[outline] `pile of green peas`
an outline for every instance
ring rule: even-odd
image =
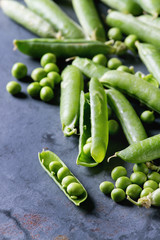
[[[113,169],[111,173],[111,177],[115,182],[115,187],[113,183],[109,181],[105,181],[101,183],[99,187],[101,192],[105,194],[111,194],[111,198],[116,202],[120,202],[124,200],[126,197],[126,195],[130,197],[131,199],[136,200],[139,198],[142,198],[148,195],[154,191],[159,188],[160,182],[160,174],[157,172],[151,171],[153,172],[149,172],[149,170],[145,163],[142,163],[138,164],[134,164],[133,168],[133,172],[130,176],[130,177],[131,178],[127,177],[127,172],[126,168],[122,166],[118,166]]]

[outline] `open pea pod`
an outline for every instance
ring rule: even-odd
[[[100,83],[97,78],[92,78],[90,82],[89,93],[85,94],[82,90],[81,94],[81,98],[80,119],[80,133],[79,150],[79,154],[77,158],[77,164],[82,165],[88,167],[93,167],[97,165],[102,162],[105,156],[107,150],[108,142],[108,117],[107,100],[104,89]],[[84,153],[84,147],[87,143],[87,140],[91,137],[90,150],[89,154]]]
[[[86,200],[87,196],[87,192],[80,182],[79,181],[70,171],[60,158],[54,153],[48,150],[44,150],[40,153],[38,153],[39,160],[42,167],[55,182],[64,193],[69,199],[71,201],[76,205],[79,206],[80,204],[81,203]],[[73,192],[79,193],[77,194],[75,195],[77,196],[72,195]],[[65,180],[66,177],[68,177],[69,178]],[[79,189],[75,189],[77,188],[77,185]]]

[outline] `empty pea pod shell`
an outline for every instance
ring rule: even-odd
[[[83,192],[79,197],[78,195],[77,199],[73,199],[68,193],[66,189],[67,188],[62,187],[61,181],[57,178],[56,174],[53,174],[49,169],[49,164],[53,161],[57,161],[61,163],[63,167],[67,167],[59,157],[54,153],[48,150],[46,151],[43,150],[41,153],[38,153],[40,163],[43,168],[48,174],[55,182],[64,193],[69,199],[71,201],[76,205],[79,206],[80,204],[81,203],[85,201],[87,197],[87,192],[80,182],[79,181],[70,171],[70,176],[71,176],[75,177],[77,183],[81,184],[82,189],[83,187]]]

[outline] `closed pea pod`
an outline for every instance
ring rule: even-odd
[[[144,14],[146,15],[142,15],[138,17],[138,21],[139,20],[153,27],[159,28],[160,30],[160,18],[159,17],[154,19],[151,15]]]
[[[155,18],[156,17],[160,14],[160,4],[159,0],[136,0],[136,2],[140,5],[142,9],[148,13],[152,14]]]
[[[79,69],[74,66],[70,65],[65,68],[62,73],[61,91],[60,106],[60,117],[63,131],[65,136],[69,136],[77,132],[77,126],[79,117],[80,101],[80,93],[83,88],[83,77]]]

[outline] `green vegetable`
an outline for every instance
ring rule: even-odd
[[[57,177],[60,182],[61,182],[63,178],[70,175],[70,170],[65,166],[63,166],[60,168],[59,169],[57,172]]]
[[[13,76],[18,79],[22,79],[22,78],[26,77],[27,73],[27,68],[25,64],[21,63],[15,63],[12,68],[11,70],[12,76]]]
[[[83,78],[82,74],[78,68],[72,65],[69,65],[63,70],[62,75],[61,89],[60,108],[60,116],[62,127],[63,132],[65,136],[71,136],[71,135],[76,133],[77,131],[78,122],[79,118],[80,100],[80,94],[82,89],[83,91]]]
[[[117,71],[121,71],[131,73],[133,74],[134,73],[134,69],[135,68],[131,67],[130,68],[124,65],[122,65],[118,67],[117,70]]]
[[[149,187],[153,189],[154,190],[156,190],[158,187],[158,183],[156,181],[152,180],[149,180],[145,182],[143,186],[143,188],[148,188]]]
[[[53,79],[48,78],[50,77],[46,77],[40,80],[40,85],[41,87],[48,86],[52,88],[53,90],[54,86],[54,82]]]
[[[143,122],[149,123],[153,123],[155,119],[154,112],[152,111],[147,110],[143,112],[142,113],[140,117]]]
[[[127,177],[125,176],[121,176],[123,177],[120,177],[117,179],[115,184],[116,188],[120,188],[124,190],[131,184],[131,180]]]
[[[83,151],[85,155],[90,156],[91,156],[91,149],[92,143],[86,143],[83,147]]]
[[[156,172],[151,172],[153,173],[148,174],[148,178],[149,180],[153,180],[157,182],[159,185],[160,181],[160,174]]]
[[[147,175],[149,171],[149,170],[145,163],[141,163],[139,164],[134,164],[133,169],[134,172],[142,172]]]
[[[57,174],[58,170],[63,166],[61,162],[57,161],[52,161],[51,163],[50,161],[49,168],[50,172],[55,173],[53,174]]]
[[[112,178],[115,182],[119,177],[126,176],[127,175],[127,171],[126,168],[125,168],[121,166],[118,166],[116,167],[112,170],[111,175]]]
[[[67,38],[71,38],[75,39],[84,38],[84,34],[81,28],[60,9],[58,5],[54,2],[50,0],[33,0],[35,1],[29,0],[25,0],[25,2],[27,5],[31,10],[39,15],[53,26],[55,30],[59,32],[61,37]]]
[[[51,63],[56,63],[56,55],[52,53],[47,53],[43,55],[40,61],[42,67],[45,67],[46,64]]]
[[[126,37],[124,42],[128,49],[132,51],[134,53],[136,53],[136,47],[135,43],[138,39],[136,35],[132,34],[131,34]]]
[[[54,63],[47,63],[44,68],[44,69],[47,73],[52,72],[59,72],[59,70],[58,66]]]
[[[100,191],[105,194],[106,194],[106,195],[111,193],[111,192],[114,188],[114,184],[113,183],[108,181],[103,181],[105,182],[102,182],[99,186]]]
[[[108,62],[108,68],[112,70],[116,69],[123,64],[122,63],[118,58],[111,58]]]
[[[120,202],[124,200],[125,198],[125,194],[124,190],[123,190],[119,188],[115,188],[117,189],[113,189],[111,193],[111,197],[113,201],[118,202]]]
[[[73,7],[79,21],[83,29],[84,29],[85,35],[89,38],[93,40],[104,41],[106,40],[105,35],[105,31],[103,26],[98,15],[97,10],[96,8],[93,0],[83,0],[79,1],[75,0],[72,0]]]
[[[31,74],[31,78],[35,81],[41,82],[39,81],[47,76],[47,75],[46,71],[42,68],[37,68],[33,70]]]
[[[122,40],[123,37],[121,32],[119,28],[110,28],[108,32],[108,38],[111,40],[117,41],[118,40]]]
[[[109,133],[109,135],[116,135],[118,133],[119,129],[119,125],[117,121],[112,119],[108,121]]]
[[[160,13],[160,4],[159,0],[136,0],[137,4],[139,4],[144,11],[153,15],[153,17],[157,17]]]
[[[107,64],[107,59],[105,55],[103,54],[99,54],[95,55],[92,59],[93,62],[103,66],[106,66]]]
[[[28,94],[32,97],[38,97],[40,94],[41,87],[39,83],[40,82],[33,82],[29,84],[27,88],[27,90]]]
[[[52,100],[54,96],[54,94],[52,88],[48,86],[44,86],[44,88],[43,86],[40,92],[40,99],[43,101],[48,102]]]
[[[30,10],[23,5],[16,1],[11,1],[1,0],[1,7],[5,14],[13,20],[35,34],[40,37],[44,37],[48,38],[57,37],[57,34],[51,25],[51,24],[46,21],[42,18]]]
[[[55,72],[49,72],[47,75],[47,77],[53,81],[55,85],[56,84],[59,84],[62,80],[61,75],[60,77],[59,73]]]
[[[71,197],[72,199],[72,196],[76,196],[77,197],[82,195],[84,191],[84,190],[83,186],[79,183],[78,183],[72,182],[74,183],[70,183],[67,187],[67,191],[68,193]]]
[[[140,198],[144,197],[148,195],[150,194],[148,193],[152,193],[154,190],[152,188],[148,187],[146,188],[144,188],[141,193],[140,196]]]
[[[71,183],[76,182],[77,184],[77,182],[76,178],[70,175],[68,176],[67,176],[63,178],[61,183],[64,188],[65,188]]]
[[[158,28],[160,29],[160,18],[159,17],[157,18],[153,18],[153,16],[145,14],[146,15],[142,15],[138,17],[138,21],[139,20],[145,23],[146,24],[147,24],[153,27]]]
[[[126,190],[126,194],[128,199],[128,196],[133,199],[138,199],[138,197],[139,197],[142,190],[142,189],[139,185],[135,184],[132,184],[128,186]]]
[[[158,88],[159,88],[159,84],[158,80],[154,78],[152,74],[148,74],[148,75],[141,76],[142,78],[154,86]]]
[[[6,89],[10,94],[15,95],[19,93],[20,93],[21,89],[21,85],[17,82],[13,81],[11,81],[7,83],[6,88]]]
[[[75,205],[79,206],[80,204],[81,203],[85,201],[87,197],[87,193],[83,186],[81,184],[75,176],[71,173],[67,167],[60,159],[56,154],[52,152],[47,150],[48,151],[42,151],[42,152],[38,154],[40,163],[43,168],[48,174],[55,182],[64,193]],[[64,185],[64,181],[66,184],[66,177],[70,177],[70,176],[74,177],[76,182],[81,185],[80,189],[83,189],[83,193],[75,199],[67,192],[66,188],[67,187],[62,185],[63,182]],[[65,176],[62,180],[62,182],[61,182],[58,178],[57,173],[53,174],[51,170],[50,172],[49,165],[52,163],[50,162],[55,162],[53,161],[61,163],[63,167],[62,167],[63,169],[66,168],[68,169],[70,175],[69,176]],[[70,185],[70,187],[70,192],[72,189]],[[75,191],[75,187],[74,185],[74,189]],[[79,188],[79,185],[78,186]]]
[[[147,178],[147,176],[142,172],[135,172],[131,174],[130,179],[132,183],[136,184],[141,186],[142,185],[146,182]]]

